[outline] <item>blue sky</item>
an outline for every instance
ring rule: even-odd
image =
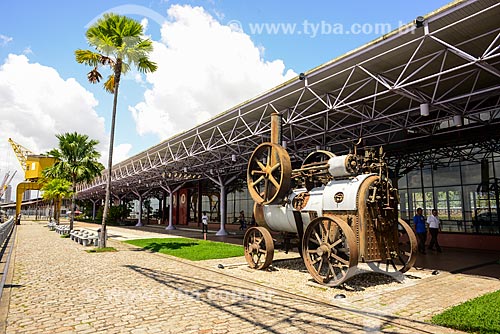
[[[447,4],[447,0],[419,1],[335,1],[329,0],[309,1],[266,1],[262,0],[226,1],[215,0],[203,1],[138,0],[126,1],[21,1],[0,1],[0,116],[4,124],[0,142],[0,174],[14,167],[4,151],[10,149],[5,143],[8,136],[41,154],[56,145],[55,134],[70,131],[86,133],[102,142],[100,149],[105,156],[109,130],[112,96],[105,93],[100,85],[92,85],[86,82],[87,67],[74,62],[74,50],[87,47],[84,35],[88,24],[95,18],[110,10],[133,17],[145,25],[147,34],[155,43],[154,60],[158,62],[159,70],[154,76],[141,76],[131,72],[121,84],[116,134],[117,161],[133,155],[167,138],[264,91],[299,73],[317,66],[364,44],[397,27]]]

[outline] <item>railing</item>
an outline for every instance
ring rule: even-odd
[[[480,222],[456,220],[442,220],[442,232],[453,232],[473,234],[493,234],[497,235],[500,234],[500,225],[494,223],[484,222]]]
[[[11,257],[13,250],[13,243],[9,242],[11,236],[11,232],[15,231],[15,221],[14,217],[12,217],[2,224],[0,224],[0,245],[1,247],[0,258],[4,265],[2,274],[2,278],[0,282],[0,299],[2,298],[3,292],[4,287],[6,282],[7,276],[9,269]],[[7,250],[9,254],[5,254]],[[13,237],[15,240],[15,235]],[[3,258],[6,257],[6,260]]]
[[[0,246],[3,246],[5,242],[8,238],[11,232],[13,227],[14,227],[15,221],[14,217],[12,217],[2,224],[0,224]]]
[[[442,219],[441,222],[441,231],[444,232],[456,233],[477,234],[496,235],[500,234],[500,224],[496,223],[480,222],[457,220],[446,220]],[[413,223],[411,219],[403,219],[411,226],[413,227]]]

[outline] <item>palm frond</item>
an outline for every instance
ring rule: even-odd
[[[122,62],[122,66],[121,73],[125,74],[129,72],[130,68],[130,65],[127,63],[126,62]]]
[[[98,66],[100,62],[102,55],[98,53],[94,52],[90,50],[83,50],[79,49],[75,51],[75,57],[77,62],[80,63],[94,67]]]
[[[114,74],[110,75],[109,75],[107,80],[104,84],[104,89],[108,92],[112,94],[114,93],[115,85],[115,78]]]
[[[114,67],[115,63],[115,60],[113,58],[106,56],[102,55],[100,61],[101,64],[103,65],[107,65],[111,67]]]
[[[156,63],[151,61],[147,58],[143,57],[145,58],[140,58],[136,63],[138,71],[141,73],[147,73],[156,71],[158,67]]]
[[[138,51],[139,50],[144,53],[148,53],[153,51],[153,44],[151,40],[149,39],[145,39],[147,40],[142,40],[138,43],[137,43],[135,47]]]
[[[89,82],[94,84],[100,82],[101,78],[102,80],[102,76],[99,72],[97,68],[98,67],[94,67],[87,75],[87,77]]]

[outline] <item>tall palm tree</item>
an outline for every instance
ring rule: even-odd
[[[92,83],[99,83],[102,77],[98,67],[105,66],[111,68],[111,74],[104,84],[105,90],[114,94],[111,126],[109,147],[105,202],[103,213],[101,233],[99,247],[105,247],[106,219],[109,208],[111,189],[112,161],[117,104],[119,87],[121,75],[127,73],[133,64],[140,73],[154,72],[157,68],[157,64],[149,60],[148,55],[152,52],[153,48],[151,40],[143,38],[143,28],[140,23],[130,18],[112,13],[107,13],[86,31],[87,42],[96,50],[75,50],[76,61],[92,67],[86,78]]]
[[[94,147],[99,143],[97,140],[89,139],[88,135],[79,134],[75,132],[56,135],[59,140],[59,147],[48,152],[48,155],[57,159],[53,166],[46,168],[43,172],[44,176],[51,178],[64,178],[71,182],[72,188],[70,224],[70,229],[73,229],[75,200],[76,192],[76,184],[80,182],[90,181],[95,177],[100,174],[104,167],[98,160],[101,154]]]
[[[73,195],[73,191],[71,189],[72,183],[65,179],[57,178],[52,179],[45,179],[45,180],[41,189],[43,192],[42,197],[45,199],[54,200],[54,219],[57,225],[58,223],[59,225],[60,211],[62,199],[67,198]]]

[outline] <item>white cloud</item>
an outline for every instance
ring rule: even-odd
[[[64,80],[55,69],[36,63],[30,63],[28,58],[24,55],[10,55],[0,67],[0,117],[2,128],[0,132],[0,150],[6,157],[0,157],[0,178],[8,170],[18,169],[16,177],[17,183],[23,179],[24,175],[7,140],[9,137],[37,154],[45,153],[59,144],[55,134],[77,131],[101,142],[98,150],[105,150],[108,142],[107,135],[104,128],[104,119],[98,116],[94,109],[98,103],[93,95],[72,78]],[[102,159],[107,159],[107,153]]]
[[[33,53],[33,52],[30,46],[29,46],[25,48],[22,53],[26,55],[34,54]]]
[[[134,79],[136,83],[143,84],[144,84],[144,82],[142,74],[138,72],[137,71],[134,75]]]
[[[140,23],[141,24],[143,28],[143,31],[145,34],[148,28],[148,24],[149,22],[147,18],[143,18]]]
[[[225,14],[222,12],[218,11],[215,9],[212,10],[212,11],[216,17],[219,21],[223,20],[225,18]]]
[[[113,165],[125,160],[130,157],[130,152],[132,148],[131,144],[125,143],[127,144],[120,144],[113,149]],[[108,153],[109,152],[107,152],[102,154],[102,155],[107,157]]]
[[[6,36],[2,34],[0,34],[0,46],[5,46],[13,40],[13,38],[12,37]]]
[[[163,139],[194,126],[223,111],[259,94],[296,75],[292,70],[285,71],[285,66],[282,60],[266,61],[261,58],[262,49],[255,45],[248,35],[243,32],[231,30],[230,27],[222,25],[202,8],[188,6],[172,5],[168,11],[169,20],[163,24],[161,31],[162,41],[154,43],[154,50],[150,58],[158,64],[158,71],[147,75],[147,80],[152,86],[144,93],[144,100],[133,107],[128,107],[136,122],[136,127],[139,134],[154,133]]]

